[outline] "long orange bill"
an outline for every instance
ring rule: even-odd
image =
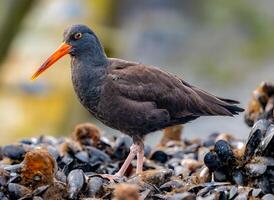
[[[71,45],[67,44],[64,41],[55,51],[40,67],[33,75],[31,78],[33,80],[37,78],[38,76],[52,65],[58,60],[65,55],[68,54],[71,48]]]

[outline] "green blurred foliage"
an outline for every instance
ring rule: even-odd
[[[27,14],[30,10],[35,2],[35,0],[12,0],[8,1],[6,0],[2,0],[4,1],[0,1],[1,20],[0,21],[0,39],[1,43],[0,48],[0,64],[1,64],[6,56],[9,49],[11,43],[13,39],[17,34],[20,29],[22,22]]]

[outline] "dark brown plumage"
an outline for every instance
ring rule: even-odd
[[[107,58],[104,52],[104,50],[95,34],[87,27],[83,25],[75,25],[68,28],[64,33],[64,42],[58,49],[38,70],[32,77],[35,78],[46,69],[64,55],[70,53],[72,60],[72,80],[75,91],[80,101],[86,109],[102,122],[109,126],[133,137],[134,143],[129,156],[120,170],[117,174],[119,176],[123,175],[131,160],[137,155],[137,172],[141,172],[143,163],[143,136],[151,132],[162,129],[166,127],[178,124],[182,124],[202,116],[220,115],[225,116],[232,116],[244,110],[236,105],[237,101],[217,97],[189,84],[176,76],[155,67],[113,58]]]
[[[231,100],[221,99],[202,90],[190,85],[181,79],[158,68],[137,63],[111,58],[108,65],[106,77],[101,94],[100,100],[96,112],[93,113],[98,116],[100,120],[110,126],[134,137],[135,135],[142,136],[146,134],[172,125],[184,123],[202,116],[217,115],[231,116],[243,110],[231,103],[238,103]]]

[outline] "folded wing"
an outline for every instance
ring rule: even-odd
[[[233,100],[217,97],[189,84],[181,79],[173,75],[158,68],[137,63],[129,62],[117,59],[111,59],[111,66],[108,73],[108,80],[117,90],[119,95],[127,99],[140,102],[151,102],[155,104],[158,109],[164,109],[168,111],[172,120],[187,118],[194,119],[200,116],[218,115],[229,116],[235,115],[244,110],[237,106],[238,102]]]

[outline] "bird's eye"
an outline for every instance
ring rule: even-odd
[[[82,33],[78,32],[74,34],[74,39],[79,40],[81,37],[82,39]]]

